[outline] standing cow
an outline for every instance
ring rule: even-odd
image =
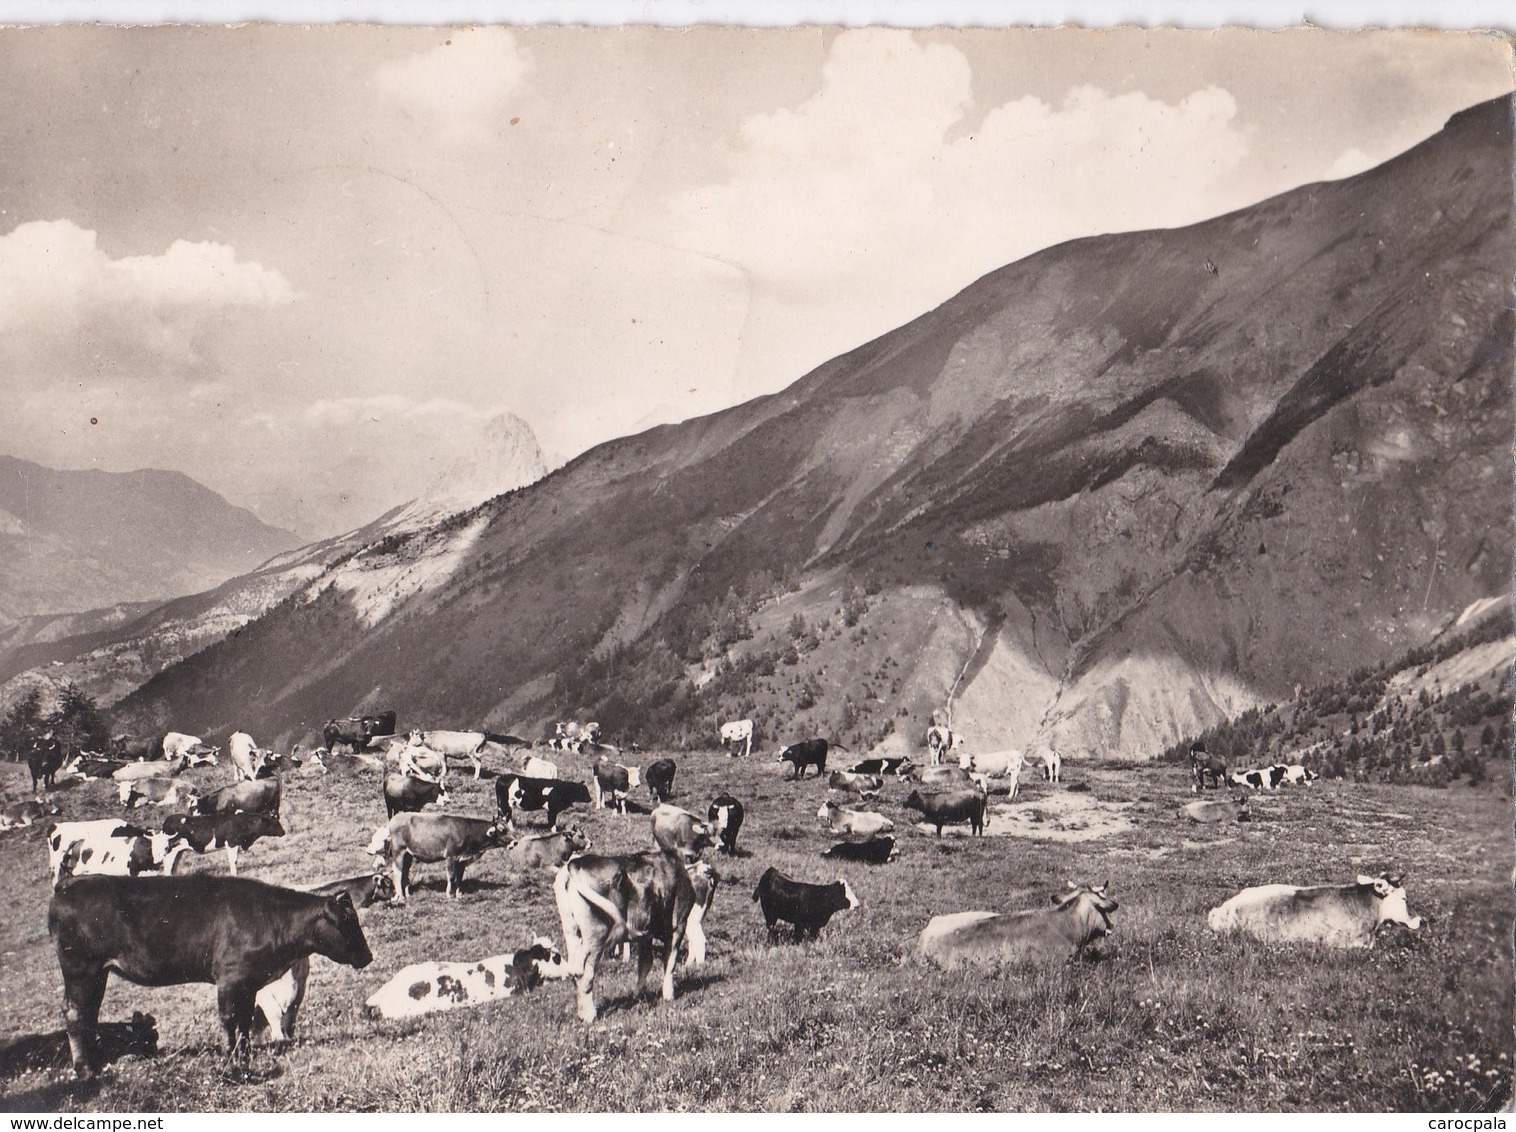
[[[751,718],[721,724],[720,737],[722,745],[732,757],[738,757],[738,748],[740,747],[742,756],[750,755],[754,730]]]

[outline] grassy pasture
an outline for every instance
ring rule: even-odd
[[[880,809],[898,821],[899,855],[889,866],[834,865],[818,856],[833,840],[815,820],[824,784],[786,781],[773,762],[699,752],[680,755],[675,801],[700,813],[725,788],[748,806],[739,859],[711,858],[724,879],[707,923],[711,954],[705,968],[680,978],[676,1003],[632,997],[632,971],[616,961],[601,968],[601,1022],[579,1025],[566,982],[490,1006],[402,1022],[368,1020],[362,1002],[402,965],[424,959],[472,960],[515,948],[538,932],[561,938],[548,875],[514,874],[497,851],[472,866],[461,900],[446,900],[440,866],[415,866],[419,890],[406,908],[373,908],[362,915],[376,961],[361,973],[317,959],[293,1047],[255,1049],[253,1084],[227,1084],[213,987],[141,988],[112,978],[101,1019],[118,1022],[143,1009],[157,1017],[160,1055],[115,1061],[97,1082],[77,1084],[67,1069],[8,1069],[0,1077],[0,1107],[23,1110],[1094,1110],[1455,1110],[1494,1107],[1509,1100],[1513,1010],[1510,792],[1322,782],[1258,799],[1252,824],[1195,826],[1178,809],[1191,798],[1186,767],[1067,764],[1061,787],[1031,780],[997,825],[1012,835],[971,839],[952,829],[942,840],[907,825],[903,784],[889,782]],[[1011,910],[1042,904],[1068,880],[1111,881],[1117,933],[1078,962],[984,974],[944,974],[907,956],[930,915],[975,908]],[[1428,921],[1417,936],[1392,930],[1365,952],[1251,944],[1210,934],[1205,911],[1248,884],[1338,882],[1381,869],[1407,870],[1410,908]],[[289,884],[315,883],[366,869],[365,843],[383,816],[376,774],[286,780],[283,839],[258,843],[239,861],[246,875]],[[0,833],[0,1039],[60,1028],[60,977],[45,926],[49,884],[41,829]],[[815,944],[770,943],[751,890],[770,863],[803,880],[849,879],[864,907],[836,917]],[[649,846],[648,818],[571,810],[601,852]],[[66,820],[117,814],[114,790],[96,782],[57,792]],[[461,782],[455,812],[493,813],[493,781]],[[0,785],[8,799],[25,793],[26,768],[3,764]],[[225,870],[220,854],[186,859],[180,871]],[[558,756],[565,773],[587,778],[588,759]]]

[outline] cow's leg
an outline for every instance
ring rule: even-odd
[[[448,896],[457,897],[461,895],[461,886],[467,861],[460,859],[450,859],[448,863]]]
[[[645,936],[634,944],[628,942],[627,948],[634,947],[637,967],[636,990],[639,996],[645,987],[648,975],[652,969],[654,959],[651,936]]]
[[[592,986],[597,964],[601,956],[601,948],[587,948],[582,969],[576,980],[577,1004],[577,1012],[580,1019],[585,1023],[595,1022],[597,1015],[597,1010],[593,997]]]
[[[411,862],[410,855],[403,850],[395,859],[392,864],[392,872],[396,895],[391,902],[401,904],[406,903],[409,887],[409,871]]]
[[[226,849],[229,866],[230,874],[234,876],[237,875],[236,863],[239,847],[235,845],[227,845]]]
[[[234,1064],[242,1074],[246,1074],[250,1053],[252,1024],[257,988],[248,986],[240,981],[223,981],[218,984],[218,1009],[228,1042],[228,1064]]]
[[[77,1076],[85,1077],[93,1073],[98,1017],[109,973],[102,968],[97,970],[75,971],[64,971],[64,1021],[71,1052],[74,1070]]]

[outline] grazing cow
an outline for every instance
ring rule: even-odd
[[[426,780],[396,773],[387,773],[383,781],[382,792],[388,818],[400,812],[419,812],[431,804],[446,805],[450,799],[444,783]]]
[[[23,800],[8,804],[0,810],[0,831],[30,826],[41,818],[61,814],[61,808],[57,805],[40,798]]]
[[[1317,773],[1309,769],[1302,764],[1278,764],[1283,766],[1284,773],[1282,781],[1286,784],[1294,785],[1299,784],[1308,784],[1319,777]],[[1278,770],[1278,766],[1270,769]]]
[[[677,767],[674,760],[665,758],[650,763],[643,772],[642,776],[654,801],[661,804],[667,802],[672,793],[672,787]]]
[[[577,977],[577,1012],[582,1022],[593,1022],[597,1015],[592,986],[598,964],[615,945],[632,943],[637,955],[639,988],[653,967],[653,942],[661,942],[666,948],[662,986],[663,999],[671,1002],[675,994],[674,969],[696,899],[694,885],[686,867],[675,854],[653,851],[616,856],[580,855],[563,864],[554,878],[554,895],[564,933],[569,970]]]
[[[860,902],[845,879],[840,878],[832,884],[819,885],[796,881],[770,866],[761,877],[751,899],[760,904],[765,922],[772,936],[778,920],[793,924],[795,939],[814,938],[836,912],[858,908]]]
[[[968,821],[972,835],[982,836],[987,805],[987,796],[983,791],[975,789],[922,794],[919,790],[914,790],[901,805],[905,808],[919,811],[927,824],[933,824],[940,839],[944,824]]]
[[[1344,948],[1371,947],[1380,924],[1396,922],[1415,932],[1423,921],[1409,915],[1402,876],[1383,874],[1377,878],[1359,875],[1353,885],[1301,887],[1276,884],[1247,888],[1208,912],[1207,923],[1217,933],[1238,932],[1264,941],[1313,942]]]
[[[327,722],[323,729],[323,740],[327,750],[336,751],[339,744],[345,745],[353,752],[368,745],[374,737],[396,734],[397,712],[390,710],[371,715],[334,719]]]
[[[193,808],[200,800],[197,790],[192,783],[180,778],[149,778],[119,783],[120,804],[124,807],[133,807],[145,802],[162,806],[173,806],[182,804]]]
[[[259,1020],[269,1028],[271,1041],[282,1042],[293,1040],[297,1013],[304,998],[310,967],[309,955],[296,960],[286,972],[259,990],[255,999],[255,1021]],[[393,895],[393,881],[387,873],[377,872],[364,874],[311,887],[304,887],[299,890],[326,897],[345,893],[356,910],[391,899]]]
[[[895,840],[892,836],[870,837],[863,841],[844,841],[835,844],[821,854],[824,858],[828,858],[870,864],[884,864],[891,860],[895,853]]]
[[[619,813],[625,814],[627,797],[630,790],[641,783],[640,768],[629,767],[613,762],[605,755],[596,761],[593,768],[596,790],[596,808],[605,809],[606,798],[610,798]]]
[[[94,1032],[109,972],[141,985],[157,986],[204,982],[216,983],[219,1012],[229,1045],[229,1058],[245,1069],[251,1042],[257,991],[299,959],[314,953],[360,969],[373,959],[351,901],[345,894],[323,897],[236,877],[196,875],[164,878],[88,877],[71,880],[53,895],[47,920],[64,980],[65,1019],[76,1073],[84,1077],[93,1070]]]
[[[952,732],[949,728],[942,726],[933,726],[927,730],[925,743],[930,753],[931,765],[938,765],[943,762],[947,754],[964,746],[965,740],[963,735]]]
[[[895,827],[893,821],[875,812],[852,809],[838,805],[830,800],[825,801],[817,812],[817,817],[826,823],[831,832],[859,836],[868,836],[892,831]]]
[[[525,868],[550,868],[555,869],[577,853],[587,851],[590,839],[580,829],[568,827],[561,831],[523,837],[511,837],[507,843],[507,858],[514,865]]]
[[[50,871],[55,888],[65,876],[102,875],[134,876],[145,873],[170,875],[186,846],[174,846],[168,834],[149,832],[139,827],[113,819],[99,819],[87,821],[55,823],[46,832]]]
[[[873,775],[894,775],[901,778],[908,777],[916,768],[909,757],[877,757],[860,760],[847,769],[851,773]]]
[[[368,848],[370,854],[384,853],[392,869],[396,892],[394,903],[405,904],[410,891],[409,872],[412,860],[426,863],[444,862],[447,871],[446,894],[450,897],[460,896],[465,867],[489,849],[506,846],[508,835],[507,824],[502,821],[446,814],[401,812],[393,816],[387,825],[377,831]]]
[[[1070,883],[1069,891],[1052,897],[1053,907],[1005,914],[979,911],[932,917],[918,939],[916,954],[948,970],[962,964],[1000,965],[1023,961],[1067,960],[1078,954],[1086,944],[1107,934],[1112,928],[1108,915],[1120,906],[1106,895],[1108,884],[1077,886]]]
[[[492,742],[508,747],[513,736],[479,731],[420,730],[410,732],[408,742],[411,747],[420,746],[442,755],[470,759],[474,769],[473,778],[478,781],[482,772],[482,753],[486,744]]]
[[[714,843],[715,831],[709,823],[700,819],[693,813],[664,802],[652,810],[651,827],[654,842],[662,851],[677,853],[687,864],[697,858],[703,850]]]
[[[1193,781],[1192,792],[1198,793],[1207,788],[1208,784],[1221,789],[1227,779],[1227,768],[1224,761],[1218,756],[1208,753],[1202,744],[1196,743],[1190,747],[1190,758]]]
[[[1182,810],[1185,815],[1197,823],[1214,823],[1234,820],[1240,822],[1252,820],[1248,801],[1244,798],[1223,800],[1197,800],[1183,806]]]
[[[371,1017],[402,1019],[464,1007],[479,1006],[534,989],[545,980],[570,977],[570,971],[553,941],[539,936],[528,948],[489,957],[473,963],[432,961],[415,963],[403,968],[365,1001],[366,1010]]]
[[[278,814],[280,808],[282,792],[282,781],[277,777],[235,782],[203,796],[194,805],[195,812],[202,814],[226,814],[240,811],[254,813],[260,812]]]
[[[30,739],[27,751],[27,760],[31,778],[33,795],[39,793],[39,782],[42,789],[50,790],[56,788],[56,775],[66,759],[64,744],[49,734]]]
[[[1025,766],[1025,756],[1022,751],[1013,749],[1004,751],[961,755],[959,762],[961,768],[993,778],[1004,778],[1008,780],[1010,798],[1014,799],[1019,792],[1019,778]]]
[[[723,793],[711,802],[706,819],[714,826],[718,840],[718,851],[727,855],[735,855],[737,838],[745,816],[745,809],[741,801],[727,793]]]
[[[230,873],[235,877],[237,857],[240,851],[249,848],[260,838],[284,836],[285,830],[276,814],[235,812],[230,814],[173,814],[164,819],[162,831],[173,839],[173,843],[184,842],[197,853],[201,854],[225,848]]]
[[[574,803],[589,805],[590,798],[589,789],[584,783],[553,778],[537,778],[510,773],[501,776],[495,781],[498,811],[511,821],[516,810],[546,810],[549,829],[555,829],[561,813]]]
[[[721,724],[720,737],[722,747],[727,748],[731,757],[738,757],[738,746],[742,747],[741,756],[750,755],[753,735],[753,724],[750,718]]]
[[[525,777],[545,779],[558,779],[560,775],[558,765],[548,760],[540,758],[527,752],[521,756],[521,772]]]
[[[881,776],[842,771],[832,771],[828,783],[830,789],[855,793],[861,796],[875,795],[882,789],[883,781]]]
[[[792,778],[803,778],[807,767],[815,766],[818,778],[825,772],[827,753],[830,746],[838,746],[822,738],[815,738],[784,747],[779,753],[776,761],[791,763],[793,768]]]
[[[1044,747],[1038,753],[1043,774],[1046,781],[1051,784],[1061,782],[1062,755],[1051,747]]]

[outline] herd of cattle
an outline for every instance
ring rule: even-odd
[[[596,969],[618,948],[635,959],[641,988],[661,951],[661,996],[674,999],[676,965],[699,966],[706,956],[705,922],[721,878],[701,856],[708,849],[734,857],[746,812],[742,800],[722,792],[699,815],[671,804],[678,765],[666,757],[640,767],[618,763],[619,748],[600,741],[598,724],[560,724],[540,744],[484,731],[396,730],[395,712],[329,721],[322,748],[279,755],[238,731],[220,749],[184,734],[114,741],[111,757],[83,753],[67,763],[45,742],[29,755],[35,791],[53,786],[59,775],[114,779],[122,806],[174,806],[156,830],[115,817],[52,823],[45,839],[54,891],[47,921],[64,979],[65,1023],[77,1073],[93,1070],[99,1010],[109,972],[143,985],[213,982],[232,1060],[244,1067],[259,1022],[279,1041],[292,1038],[313,953],[361,969],[373,960],[357,912],[372,903],[406,904],[415,863],[443,865],[448,897],[459,895],[467,867],[491,849],[503,849],[513,867],[555,871],[552,886],[565,947],[539,937],[526,948],[477,961],[415,963],[396,973],[365,1005],[377,1017],[403,1017],[492,1001],[558,978],[575,979],[578,1016],[593,1021]],[[1015,798],[1028,763],[1039,765],[1050,790],[1062,781],[1063,759],[1055,750],[970,753],[963,737],[938,726],[926,734],[927,765],[904,758],[865,758],[828,772],[827,757],[840,746],[817,737],[780,748],[790,781],[827,780],[817,819],[840,838],[823,857],[884,867],[895,857],[895,821],[875,809],[891,780],[909,788],[899,805],[923,831],[960,823],[983,836],[992,794]],[[379,772],[386,818],[364,847],[375,858],[373,870],[299,891],[236,876],[238,852],[285,832],[280,820],[283,776],[324,774],[336,769]],[[1048,907],[1005,913],[977,910],[935,916],[921,930],[914,953],[944,968],[1070,957],[1109,932],[1116,903],[1102,886],[1072,885]],[[1209,912],[1209,928],[1264,939],[1369,947],[1386,921],[1417,929],[1399,876],[1382,875],[1341,886],[1248,888]],[[861,903],[847,879],[810,884],[768,866],[752,895],[771,934],[787,923],[796,939],[815,938],[833,916]],[[650,813],[651,847],[639,853],[592,854],[584,832],[559,820],[574,806]],[[494,776],[496,812],[484,817],[448,812],[448,758],[470,760],[476,780],[492,752],[508,757],[511,768]],[[1315,778],[1299,764],[1233,774],[1198,745],[1190,753],[1195,792],[1229,781],[1261,790]],[[173,875],[181,855],[226,849],[229,875]],[[1196,821],[1247,820],[1245,800],[1190,802],[1183,811]],[[543,751],[597,754],[587,783],[564,776]],[[751,753],[753,724],[743,719],[721,726],[720,741],[734,758]],[[202,791],[181,775],[189,766],[217,766],[225,753],[232,781]],[[58,815],[58,807],[39,794],[18,824]],[[546,829],[524,833],[525,813],[541,811]],[[647,789],[650,812],[631,802],[639,786]]]

